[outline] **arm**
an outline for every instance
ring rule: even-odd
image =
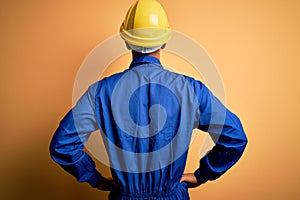
[[[91,86],[87,92],[82,96],[74,108],[70,111],[67,114],[60,123],[60,124],[53,136],[52,140],[50,144],[50,154],[53,160],[61,166],[65,170],[71,174],[80,182],[88,182],[92,187],[96,187],[100,186],[102,182],[105,182],[105,180],[102,176],[96,169],[95,164],[91,157],[83,150],[84,144],[88,139],[90,135],[90,133],[98,129],[99,129],[96,118],[95,113],[94,107],[95,103],[95,99],[94,95],[96,90],[97,84]]]
[[[200,116],[199,129],[203,131],[208,132],[216,144],[200,161],[200,167],[192,174],[188,174],[184,175],[182,181],[190,180],[190,187],[198,186],[210,180],[214,180],[218,178],[234,165],[242,155],[247,143],[247,139],[240,121],[236,115],[231,112],[209,91],[207,87],[200,82],[194,81],[193,86],[198,99]]]

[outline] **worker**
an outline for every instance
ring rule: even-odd
[[[114,74],[91,85],[74,106],[61,121],[50,143],[50,153],[54,161],[71,174],[80,182],[87,182],[93,187],[101,190],[110,191],[109,200],[140,200],[145,199],[174,200],[189,200],[188,189],[200,186],[208,181],[212,181],[218,178],[234,165],[242,155],[247,143],[247,139],[239,118],[225,107],[202,82],[188,76],[166,70],[160,62],[160,53],[171,37],[171,31],[166,14],[160,3],[155,0],[138,0],[130,8],[120,29],[120,35],[132,53],[132,61],[127,70]],[[199,168],[191,173],[184,174],[185,167],[192,133],[193,129],[199,129],[209,134],[215,142],[214,146],[205,156],[201,158]],[[84,150],[84,146],[91,133],[100,130],[109,159],[112,177],[105,177],[97,170],[94,162],[90,155]]]

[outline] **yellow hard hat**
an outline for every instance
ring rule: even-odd
[[[120,32],[121,36],[127,43],[138,46],[145,47],[150,47],[162,45],[166,43],[171,37],[171,32],[168,21],[167,16],[163,8],[160,3],[155,0],[139,0],[133,4],[130,8],[125,18],[125,19],[120,28]]]

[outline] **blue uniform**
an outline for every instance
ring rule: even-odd
[[[158,59],[148,56],[140,56],[133,60],[129,68],[125,71],[103,79],[90,86],[74,107],[62,120],[52,139],[50,146],[50,153],[54,161],[77,178],[78,182],[87,182],[95,188],[103,176],[95,169],[95,164],[89,155],[83,150],[84,144],[88,139],[89,135],[96,130],[100,130],[110,161],[112,176],[118,181],[120,188],[110,194],[109,198],[113,200],[170,199],[178,199],[185,200],[189,199],[188,190],[188,184],[179,182],[184,171],[192,130],[196,128],[209,133],[215,142],[215,146],[200,161],[200,166],[194,173],[200,183],[204,183],[209,180],[215,180],[236,163],[241,156],[247,143],[247,139],[239,119],[222,104],[208,89],[204,84],[190,77],[165,70]]]

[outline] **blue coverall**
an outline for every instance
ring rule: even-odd
[[[190,77],[169,71],[163,68],[159,60],[149,56],[141,56],[134,59],[128,69],[122,72],[103,79],[91,85],[75,105],[62,120],[54,135],[50,144],[50,153],[54,161],[58,163],[64,169],[76,177],[79,182],[88,182],[92,187],[96,187],[102,177],[95,167],[95,163],[83,149],[85,143],[92,132],[100,129],[110,161],[113,178],[118,181],[120,188],[110,194],[109,198],[113,200],[172,199],[178,199],[185,200],[189,199],[188,190],[188,184],[179,182],[185,167],[192,130],[196,128],[209,133],[216,145],[200,160],[200,166],[194,173],[199,183],[204,183],[209,180],[215,180],[236,163],[241,156],[247,143],[247,139],[239,119],[222,104],[209,90],[204,84]]]

